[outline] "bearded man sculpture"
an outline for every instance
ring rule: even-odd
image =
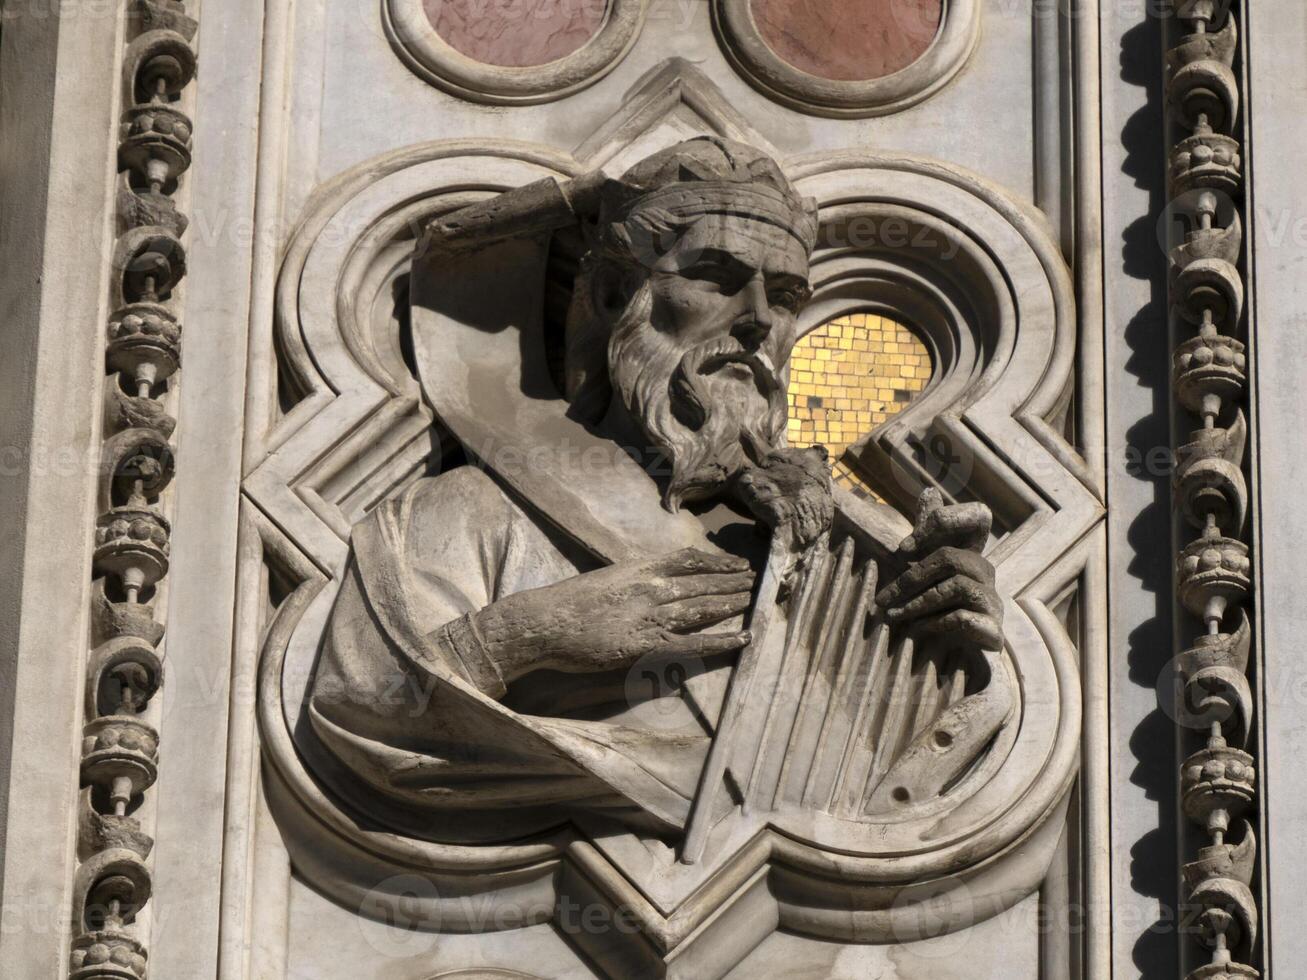
[[[546,475],[513,473],[487,449],[469,444],[471,463],[417,482],[355,528],[351,563],[331,618],[308,706],[313,732],[339,764],[326,778],[427,816],[435,840],[504,840],[569,819],[616,820],[622,828],[677,843],[700,808],[710,823],[749,795],[730,749],[713,765],[715,739],[751,742],[752,776],[771,765],[764,747],[776,743],[778,771],[766,799],[835,813],[864,728],[895,729],[893,752],[873,747],[846,809],[864,819],[895,759],[924,771],[932,760],[912,762],[912,746],[927,734],[936,753],[966,741],[968,751],[920,783],[936,794],[970,765],[1004,719],[1009,702],[992,697],[978,710],[988,682],[968,667],[1003,645],[993,570],[978,552],[989,534],[989,513],[979,504],[943,506],[936,491],[926,491],[913,533],[877,549],[874,539],[905,523],[882,504],[847,499],[832,488],[823,452],[785,447],[785,377],[818,230],[814,205],[799,196],[776,164],[751,148],[710,136],[655,153],[615,181],[601,175],[520,189],[432,223],[420,259],[437,269],[514,238],[540,243],[562,229],[587,244],[575,278],[565,343],[566,420],[593,441],[621,448],[620,462],[655,492],[660,508],[639,511],[639,486],[625,499],[580,465],[536,496],[522,488]],[[908,660],[930,661],[930,695],[915,687],[906,707],[881,694],[912,673],[875,668],[889,641]],[[644,691],[637,665],[678,663],[679,690]],[[796,778],[785,755],[807,725],[812,758],[830,755],[828,787],[811,757]],[[860,683],[880,708],[862,711],[858,695],[837,725],[835,695]],[[779,658],[771,674],[752,659],[765,631]],[[773,707],[794,676],[790,701],[820,695],[821,709]],[[865,641],[867,668],[859,676],[843,650]],[[862,601],[834,577],[861,567]],[[897,780],[893,799],[905,803],[917,789]],[[605,520],[635,527],[572,531]],[[683,548],[687,525],[703,543]],[[591,543],[611,531],[612,549]],[[438,414],[443,395],[428,386]]]

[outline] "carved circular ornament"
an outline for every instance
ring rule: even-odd
[[[383,22],[395,51],[415,73],[432,84],[470,101],[506,105],[528,105],[565,98],[599,81],[623,59],[638,38],[645,19],[647,0],[580,0],[574,5],[549,5],[537,12],[535,5],[506,0],[494,0],[487,4],[471,4],[454,0],[383,0]]]
[[[866,5],[832,2],[817,5],[780,3],[775,0],[712,0],[714,25],[728,58],[751,83],[769,97],[803,112],[832,117],[864,117],[891,113],[909,107],[935,93],[959,71],[974,47],[979,31],[980,7],[978,0],[882,0]]]

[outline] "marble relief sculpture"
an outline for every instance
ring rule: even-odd
[[[740,833],[741,814],[806,828],[871,826],[937,800],[974,768],[1013,709],[1007,676],[993,667],[1004,640],[993,569],[980,552],[990,536],[990,510],[980,503],[945,505],[936,489],[923,492],[913,526],[886,505],[833,489],[823,451],[785,446],[786,371],[818,232],[816,213],[771,159],[746,145],[704,136],[660,150],[614,180],[598,173],[563,184],[547,179],[432,221],[419,250],[414,278],[414,328],[424,386],[441,417],[477,414],[474,438],[458,430],[470,462],[415,483],[355,527],[348,571],[332,612],[308,707],[313,732],[340,765],[325,777],[345,796],[372,794],[427,817],[434,838],[470,842],[514,839],[571,820],[618,827],[663,844],[684,864],[700,861]],[[566,238],[580,257],[564,328],[553,358],[524,350],[511,401],[487,396],[504,374],[486,359],[523,312],[550,245]],[[452,347],[424,328],[434,312],[463,328]],[[561,407],[536,394],[550,371],[568,395]]]

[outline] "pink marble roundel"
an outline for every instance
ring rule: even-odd
[[[864,81],[883,77],[908,66],[924,53],[936,35],[941,20],[943,0],[750,0],[753,17],[763,41],[783,60],[799,70],[824,79],[844,81]]]
[[[441,38],[458,52],[480,63],[502,67],[535,67],[556,61],[579,50],[597,33],[604,20],[610,0],[424,0],[425,13]]]

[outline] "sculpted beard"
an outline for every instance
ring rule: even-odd
[[[727,335],[684,350],[674,338],[656,329],[651,321],[652,293],[648,282],[639,287],[613,330],[608,349],[609,375],[613,388],[634,420],[641,424],[653,448],[665,453],[672,469],[663,496],[664,506],[674,513],[684,501],[707,498],[721,491],[749,462],[746,441],[762,453],[777,447],[787,419],[787,400],[776,369],[761,355],[748,353],[736,338]],[[744,365],[751,376],[746,377],[742,369],[730,365]]]

